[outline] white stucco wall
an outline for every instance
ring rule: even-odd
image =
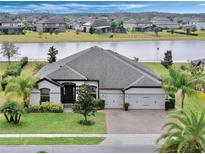
[[[59,103],[61,102],[61,100],[60,87],[53,84],[45,80],[44,80],[39,83],[38,84],[38,89],[33,89],[31,96],[31,104],[38,104],[40,101],[40,89],[45,88],[51,89],[50,90],[50,102]]]

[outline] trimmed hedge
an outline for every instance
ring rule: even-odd
[[[30,105],[29,110],[29,112],[40,113],[60,113],[64,112],[64,108],[62,104],[53,103],[49,102],[43,102],[42,104]]]
[[[99,99],[95,99],[94,101],[96,109],[99,110],[103,110],[105,107],[105,100]]]

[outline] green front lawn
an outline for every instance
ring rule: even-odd
[[[90,145],[99,144],[105,139],[101,138],[93,137],[88,138],[82,137],[78,137],[74,138],[0,138],[0,145]]]
[[[8,123],[2,114],[0,116],[0,133],[3,134],[25,134],[46,133],[57,133],[78,134],[101,134],[106,133],[106,131],[105,114],[101,112],[97,113],[95,117],[88,117],[96,122],[94,123],[96,124],[89,126],[83,126],[78,123],[79,119],[80,120],[84,118],[80,115],[72,112],[67,112],[63,113],[34,113],[24,114],[21,119],[20,123],[17,125],[12,124]]]

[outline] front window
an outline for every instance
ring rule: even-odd
[[[40,89],[40,103],[45,102],[49,102],[50,100],[50,89],[45,88],[41,88],[43,89]]]

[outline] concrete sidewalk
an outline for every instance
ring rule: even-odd
[[[105,138],[112,137],[122,138],[126,137],[131,138],[155,138],[159,137],[160,134],[0,134],[0,138],[15,138],[32,137],[33,138],[37,137],[35,138],[41,137],[48,138],[65,137],[101,137]]]

